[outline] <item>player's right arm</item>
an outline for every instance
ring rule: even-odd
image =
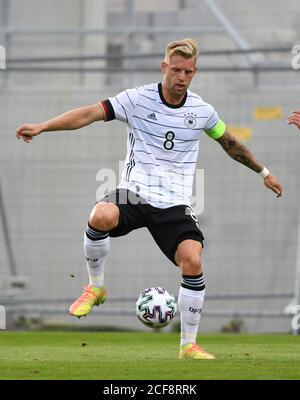
[[[23,140],[28,143],[36,136],[43,132],[56,131],[71,130],[75,130],[81,128],[90,124],[96,121],[100,121],[105,119],[105,114],[101,103],[97,103],[92,105],[86,106],[71,110],[60,115],[52,119],[42,123],[34,124],[23,124],[17,128],[16,133],[16,137]]]

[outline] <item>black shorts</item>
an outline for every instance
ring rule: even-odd
[[[200,242],[203,245],[204,236],[199,228],[198,221],[190,207],[183,205],[175,206],[163,209],[154,207],[145,201],[137,201],[137,195],[125,189],[117,189],[106,196],[99,202],[110,202],[116,204],[120,211],[120,215],[118,225],[108,233],[110,237],[118,237],[123,236],[136,229],[146,227],[149,231],[157,244],[164,254],[176,265],[175,258],[175,254],[178,246],[183,240],[190,239]]]

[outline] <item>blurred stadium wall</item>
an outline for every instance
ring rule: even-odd
[[[206,238],[203,260],[208,293],[200,331],[216,331],[235,318],[242,319],[247,332],[287,332],[291,330],[290,320],[282,311],[293,298],[297,258],[300,199],[299,176],[300,133],[286,124],[286,118],[292,110],[300,108],[300,72],[291,68],[293,44],[300,44],[300,29],[297,17],[300,12],[300,3],[296,0],[217,0],[213,1],[179,0],[168,1],[94,0],[27,0],[0,0],[0,44],[6,47],[7,70],[0,70],[0,175],[1,193],[0,248],[0,304],[6,305],[8,319],[35,315],[53,323],[112,325],[143,329],[134,314],[135,300],[143,288],[156,285],[165,286],[177,295],[180,278],[177,270],[159,250],[146,230],[142,229],[122,238],[113,239],[106,274],[109,298],[106,304],[92,313],[85,321],[73,320],[67,313],[69,304],[80,294],[87,277],[82,245],[83,232],[99,186],[95,176],[100,169],[117,170],[126,153],[126,128],[119,122],[97,123],[76,132],[46,133],[29,144],[15,140],[15,128],[22,123],[43,121],[72,108],[94,103],[129,87],[161,80],[159,65],[166,44],[172,40],[189,36],[196,38],[200,46],[199,71],[190,88],[215,106],[220,116],[271,171],[279,177],[284,187],[284,196],[280,199],[264,188],[261,179],[253,172],[231,160],[218,145],[204,135],[201,142],[198,167],[205,170],[205,209],[198,219]],[[252,52],[247,50],[260,48],[265,50]]]

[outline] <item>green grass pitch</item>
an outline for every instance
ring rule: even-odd
[[[99,332],[11,332],[1,331],[0,336],[0,379],[20,379],[24,380],[37,379],[77,379],[114,380],[120,379],[129,380],[163,380],[170,379],[174,380],[229,379],[300,379],[300,337],[285,335],[229,335],[223,334],[199,335],[199,342],[203,347],[217,356],[216,361],[177,360],[179,334],[171,333]]]

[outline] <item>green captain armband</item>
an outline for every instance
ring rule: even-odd
[[[224,122],[223,121],[219,119],[217,123],[214,127],[207,130],[205,130],[206,134],[212,138],[213,139],[218,139],[224,134],[226,126]]]

